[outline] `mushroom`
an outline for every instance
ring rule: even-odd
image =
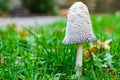
[[[66,33],[65,37],[62,42],[64,44],[77,44],[77,48],[76,61],[76,76],[78,76],[78,77],[82,75],[82,51],[83,53],[82,47],[82,43],[87,42],[92,42],[97,40],[97,39],[94,34],[92,29],[92,25],[91,22],[90,17],[87,6],[83,3],[81,2],[77,2],[73,4],[70,8],[68,14],[67,25],[66,29]]]

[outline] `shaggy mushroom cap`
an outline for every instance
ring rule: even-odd
[[[62,42],[64,44],[77,44],[85,42],[91,42],[97,40],[97,39],[93,33],[92,26],[91,22],[90,17],[87,6],[81,2],[77,2],[73,4],[69,10],[68,17],[67,25],[66,29],[66,33],[65,37]]]

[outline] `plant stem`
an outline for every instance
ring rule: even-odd
[[[78,44],[77,47],[76,62],[76,77],[80,77],[82,74],[82,44]]]

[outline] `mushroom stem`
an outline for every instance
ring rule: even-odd
[[[76,77],[80,77],[82,74],[82,44],[78,44],[77,47],[76,62]]]

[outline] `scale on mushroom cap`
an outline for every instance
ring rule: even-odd
[[[77,48],[76,61],[76,76],[79,77],[80,77],[82,73],[81,69],[82,71],[82,43],[87,42],[92,42],[97,40],[97,39],[93,33],[92,26],[89,13],[87,6],[83,3],[81,2],[77,2],[75,3],[70,7],[68,15],[67,27],[66,28],[66,33],[65,37],[62,42],[64,44],[77,44]]]

